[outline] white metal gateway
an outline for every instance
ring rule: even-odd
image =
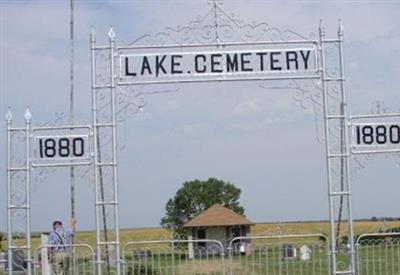
[[[347,110],[343,50],[343,28],[340,22],[336,38],[326,38],[324,28],[320,24],[318,37],[306,37],[291,31],[280,31],[265,24],[246,24],[226,14],[215,2],[212,10],[203,17],[175,30],[171,28],[154,36],[146,35],[130,44],[116,45],[114,31],[111,27],[108,34],[109,44],[104,46],[97,45],[94,30],[91,35],[92,125],[66,125],[51,127],[31,127],[31,116],[28,109],[25,115],[25,127],[13,127],[11,111],[7,115],[7,183],[8,263],[12,262],[17,251],[24,251],[26,274],[32,274],[33,258],[31,242],[30,201],[31,171],[40,167],[91,166],[93,174],[95,202],[96,246],[94,263],[96,267],[92,269],[86,261],[85,269],[97,274],[122,273],[122,262],[119,233],[119,211],[117,166],[117,117],[127,112],[131,105],[142,106],[137,88],[153,84],[172,84],[202,82],[243,81],[282,81],[298,91],[297,100],[316,103],[322,113],[324,121],[324,140],[326,157],[330,228],[329,253],[329,274],[355,274],[356,269],[350,172],[351,153],[374,153],[380,151],[399,151],[399,120],[373,126],[350,117]],[[342,214],[340,206],[343,202],[346,216],[340,218],[347,221],[348,242],[345,249],[339,250],[336,229],[337,216]],[[20,142],[25,151],[16,158],[12,150]],[[24,242],[16,241],[15,236],[19,233],[24,235]],[[133,91],[133,102],[126,102],[127,94]],[[344,254],[345,262],[338,262],[338,253]],[[12,263],[7,270],[10,275],[14,272]],[[308,251],[308,247],[301,246],[301,251]]]

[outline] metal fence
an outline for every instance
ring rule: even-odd
[[[326,236],[321,234],[313,234],[309,235],[293,235],[271,236],[237,237],[231,240],[228,247],[229,253],[229,275],[243,275],[247,274],[258,275],[264,274],[275,275],[290,275],[316,275],[329,274],[328,240]]]
[[[11,250],[11,256],[10,258],[12,259],[11,264],[9,264],[8,257],[8,251],[4,253],[2,253],[2,259],[0,265],[0,274],[8,274],[9,272],[10,267],[12,267],[12,274],[14,275],[23,274],[27,274],[28,261],[27,260],[27,251],[26,247],[19,247]]]
[[[131,242],[125,245],[123,249],[124,274],[131,275],[163,274],[184,275],[197,274],[218,275],[222,274],[239,275],[257,274],[284,275],[329,275],[328,241],[325,235],[317,234],[307,235],[267,236],[245,237],[234,238],[225,246],[220,241],[212,240],[184,240],[162,241],[149,241]]]
[[[94,252],[91,246],[84,244],[76,244],[74,245],[67,245],[67,248],[65,252],[49,253],[53,248],[57,248],[57,246],[49,245],[39,247],[34,255],[33,266],[33,275],[50,274],[60,274],[71,275],[75,274],[84,275],[90,275],[95,274],[95,269]]]
[[[358,275],[400,275],[400,232],[395,233],[388,233],[366,234],[361,235],[356,241],[357,271]]]
[[[130,275],[237,275],[328,275],[330,269],[328,240],[326,236],[321,234],[307,234],[305,235],[281,235],[238,237],[231,240],[226,244],[216,240],[176,240],[154,241],[139,241],[126,243],[122,251],[123,275]],[[400,275],[400,233],[390,233],[362,234],[356,241],[356,261],[357,275]],[[38,248],[34,254],[33,265],[33,275],[50,274],[50,268],[59,268],[67,275],[83,274],[84,275],[95,274],[95,254],[91,246],[84,244],[77,244],[69,246],[67,255],[64,260],[59,260],[56,267],[54,259],[49,262],[48,249],[55,246],[43,246]],[[0,274],[6,274],[7,268],[6,258],[3,254],[4,259],[0,259]],[[110,268],[103,267],[104,274],[116,274],[115,264],[111,264]],[[26,274],[26,269],[22,269],[12,274]],[[24,263],[18,264],[13,254],[13,259],[18,266],[25,267]],[[24,255],[21,255],[20,259],[25,260]]]
[[[216,275],[225,274],[225,252],[224,247],[221,242],[214,240],[173,240],[169,241],[149,241],[129,242],[123,248],[124,275],[145,275],[149,274],[154,275],[182,275],[199,274]]]

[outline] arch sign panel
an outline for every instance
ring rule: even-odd
[[[355,154],[391,153],[400,152],[400,114],[396,113],[388,114],[383,114],[367,115],[355,116],[351,117],[351,121],[350,125],[352,153]]]
[[[295,43],[291,44],[283,43],[257,43],[251,44],[241,43],[224,44],[215,50],[216,46],[193,45],[141,48],[143,47],[118,48],[118,66],[117,71],[119,76],[117,81],[119,85],[178,82],[195,82],[219,80],[236,80],[277,79],[313,77],[318,77],[318,64],[316,42],[302,42],[300,46]]]

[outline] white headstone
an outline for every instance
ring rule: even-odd
[[[245,243],[240,243],[239,250],[241,254],[245,254],[246,250],[246,246]]]
[[[309,246],[305,245],[303,245],[300,249],[300,260],[305,261],[309,261],[311,257],[311,250]]]

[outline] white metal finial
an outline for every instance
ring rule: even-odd
[[[8,110],[6,114],[6,118],[7,122],[10,122],[12,120],[13,116],[11,110],[10,106],[9,108],[8,106]]]
[[[96,41],[95,40],[95,33],[93,25],[91,25],[90,30],[90,37],[92,42]]]
[[[224,5],[223,0],[208,0],[208,5],[213,5],[215,7],[219,5],[223,5],[223,3]]]
[[[324,35],[325,31],[323,25],[322,19],[320,19],[319,26],[319,31],[321,35]]]
[[[339,36],[343,35],[343,26],[342,21],[340,18],[338,21],[338,26],[339,24],[338,29],[338,34]]]
[[[111,26],[109,31],[108,34],[108,35],[110,39],[114,39],[115,37],[115,33],[112,26]]]
[[[29,106],[26,108],[26,111],[24,116],[26,121],[30,121],[30,120],[32,116],[30,111]]]

